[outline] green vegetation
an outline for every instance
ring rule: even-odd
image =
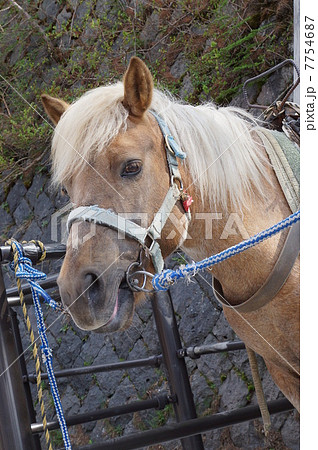
[[[9,207],[8,202],[4,202],[0,205],[2,209],[3,209],[8,213],[10,213],[10,211]]]
[[[244,372],[240,371],[237,367],[234,366],[233,368],[235,372],[242,380],[246,385],[248,390],[247,399],[248,402],[250,402],[252,396],[254,391],[255,391],[255,387],[252,380],[249,379]]]
[[[174,417],[173,404],[168,404],[163,409],[154,411],[148,416],[145,417],[145,412],[138,412],[134,413],[133,417],[133,421],[134,427],[141,431],[143,431],[151,429],[155,429],[161,426],[165,425],[170,417]]]
[[[63,332],[64,334],[68,331],[69,327],[69,325],[67,324],[65,324],[61,327],[60,332]]]
[[[157,427],[165,425],[170,416],[172,415],[173,411],[173,406],[171,404],[164,406],[164,409],[156,411],[153,417],[150,422],[150,426],[153,428],[157,428]]]
[[[226,380],[227,376],[227,375],[223,373],[220,375],[220,379],[222,383]]]
[[[218,391],[217,390],[215,383],[206,379],[208,385],[211,390],[212,390],[216,395]]]
[[[50,436],[53,447],[54,448],[62,448],[64,444],[63,439],[62,432],[59,430],[51,430],[50,432]]]
[[[128,2],[111,0],[102,4],[93,0],[80,0],[75,10],[70,1],[56,3],[59,9],[54,17],[48,17],[39,6],[40,2],[24,1],[25,12],[31,15],[29,20],[13,6],[8,8],[6,0],[0,0],[0,64],[2,68],[0,80],[0,171],[10,168],[15,176],[41,169],[40,156],[48,148],[53,126],[48,122],[41,105],[40,96],[43,92],[60,97],[70,102],[87,90],[121,78],[130,56],[135,53],[147,62],[155,78],[155,83],[178,95],[185,79],[191,80],[192,86],[185,98],[193,103],[200,103],[208,98],[220,103],[228,103],[238,91],[247,77],[255,75],[290,56],[290,43],[292,35],[292,0],[279,0],[255,2],[248,0],[237,2],[230,0],[195,0],[139,2],[136,11]],[[183,62],[183,68],[172,74],[171,68],[179,56]]]
[[[190,60],[189,71],[194,88],[194,92],[189,96],[189,101],[196,102],[209,97],[219,104],[227,104],[241,88],[244,80],[264,71],[289,56],[286,49],[292,36],[292,10],[283,28],[277,28],[277,24],[272,21],[274,10],[279,7],[279,1],[273,3],[271,10],[259,2],[257,9],[253,9],[253,2],[247,1],[240,2],[241,6],[227,0],[211,2],[211,7],[204,10],[206,17],[201,21],[206,25],[202,37],[191,36],[187,42],[185,52]]]
[[[99,386],[99,382],[98,381],[97,376],[94,372],[91,376],[93,381],[93,385],[94,384],[97,386]]]
[[[179,254],[176,256],[172,257],[172,261],[175,261],[178,265],[187,264],[187,260],[186,260],[184,255],[180,254]]]
[[[122,436],[123,432],[123,428],[122,425],[112,425],[111,421],[108,419],[104,420],[107,436],[111,436],[109,437],[114,438]]]

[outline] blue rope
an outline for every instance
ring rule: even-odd
[[[46,279],[46,274],[32,267],[32,263],[30,259],[23,256],[23,249],[21,245],[16,241],[14,241],[17,247],[19,256],[18,259],[18,269],[16,273],[17,278],[24,279],[28,281],[30,285],[43,299],[47,304],[55,310],[63,311],[63,310],[58,303],[49,296],[42,287],[38,285],[34,280],[41,280]],[[10,267],[13,272],[15,271],[14,266],[14,262],[10,262]]]
[[[16,272],[16,277],[20,279],[24,279],[28,281],[31,287],[31,291],[33,299],[37,325],[41,342],[42,358],[45,363],[56,412],[66,450],[71,450],[71,444],[62,407],[58,389],[54,373],[52,359],[52,351],[49,345],[46,333],[46,329],[39,297],[41,296],[54,310],[61,309],[57,303],[44,291],[42,287],[38,285],[36,281],[46,278],[46,274],[32,267],[32,263],[31,260],[23,255],[23,248],[21,244],[15,241],[18,254],[18,269]],[[12,262],[9,267],[14,271],[14,262]]]
[[[221,252],[196,263],[189,264],[176,270],[165,270],[159,274],[155,275],[152,280],[152,284],[155,290],[166,290],[179,279],[192,277],[198,272],[206,269],[248,249],[271,237],[286,228],[291,226],[300,220],[300,209],[298,211],[269,228],[253,236],[248,239]]]

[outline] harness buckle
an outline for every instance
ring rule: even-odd
[[[182,151],[180,147],[177,143],[174,138],[171,134],[164,134],[164,137],[166,145],[167,148],[174,157],[178,157],[181,159],[185,159],[186,157],[186,153]]]
[[[151,254],[154,247],[156,241],[155,240],[154,236],[148,232],[145,238],[144,242],[143,247],[142,247],[144,251],[147,258],[149,258]]]

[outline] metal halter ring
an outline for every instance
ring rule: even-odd
[[[132,291],[139,292],[144,292],[149,293],[154,291],[151,289],[146,289],[145,286],[147,280],[147,276],[148,276],[152,278],[155,276],[153,274],[144,270],[140,262],[136,261],[129,265],[125,275],[126,275],[126,281],[129,287]],[[139,282],[137,278],[132,278],[137,275],[141,275],[144,277],[143,278],[141,286],[139,286]],[[136,266],[141,268],[141,270],[136,270],[132,272],[130,271]]]

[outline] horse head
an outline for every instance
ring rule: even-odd
[[[91,90],[71,105],[63,101],[44,94],[42,99],[45,110],[56,126],[52,146],[53,179],[56,184],[62,184],[66,189],[75,208],[97,205],[110,215],[123,216],[147,229],[163,203],[171,184],[171,175],[166,157],[164,139],[156,119],[150,111],[153,94],[153,80],[149,70],[140,59],[133,57],[121,83]],[[84,220],[74,220],[70,226],[66,254],[58,280],[62,301],[80,328],[100,332],[111,332],[129,327],[132,318],[135,305],[145,297],[142,293],[132,291],[126,281],[127,268],[139,259],[147,270],[154,271],[153,262],[148,258],[139,241],[113,227],[96,225]],[[180,201],[176,200],[170,209],[174,217],[174,224],[181,222],[176,228],[170,220],[166,223],[157,240],[164,258],[177,248],[185,237],[185,212]]]

